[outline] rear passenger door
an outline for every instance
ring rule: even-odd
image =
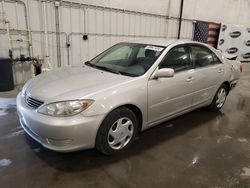
[[[201,45],[196,44],[198,45],[191,45],[191,56],[193,63],[195,67],[194,72],[194,87],[195,91],[193,99],[193,106],[195,106],[206,102],[211,99],[219,86],[223,77],[225,69],[224,66],[215,54],[208,47]]]

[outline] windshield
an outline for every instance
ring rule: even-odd
[[[144,74],[153,64],[163,51],[166,47],[152,45],[132,43],[118,43],[118,44],[110,48],[90,61],[85,63],[88,65],[100,69],[118,74],[121,74],[129,76],[139,76]]]

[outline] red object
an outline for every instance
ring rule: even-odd
[[[209,45],[215,47],[216,49],[217,45],[220,31],[221,24],[219,23],[210,22],[200,21],[196,21],[195,25],[194,34],[194,41],[197,41],[209,44]]]
[[[210,22],[208,25],[208,33],[207,44],[208,44],[216,48],[217,46],[218,39],[221,25],[222,24]]]

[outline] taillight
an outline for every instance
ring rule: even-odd
[[[244,71],[243,70],[243,66],[244,65],[240,64],[240,72]]]

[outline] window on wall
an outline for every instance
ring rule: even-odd
[[[159,69],[164,68],[171,68],[175,70],[175,72],[178,72],[186,70],[192,68],[190,58],[189,48],[185,46],[178,46],[180,47],[175,47],[169,51],[160,65]]]
[[[192,58],[196,67],[204,67],[212,65],[219,64],[221,63],[217,56],[211,51],[206,47],[196,45],[198,46],[192,46],[191,49],[192,54]]]

